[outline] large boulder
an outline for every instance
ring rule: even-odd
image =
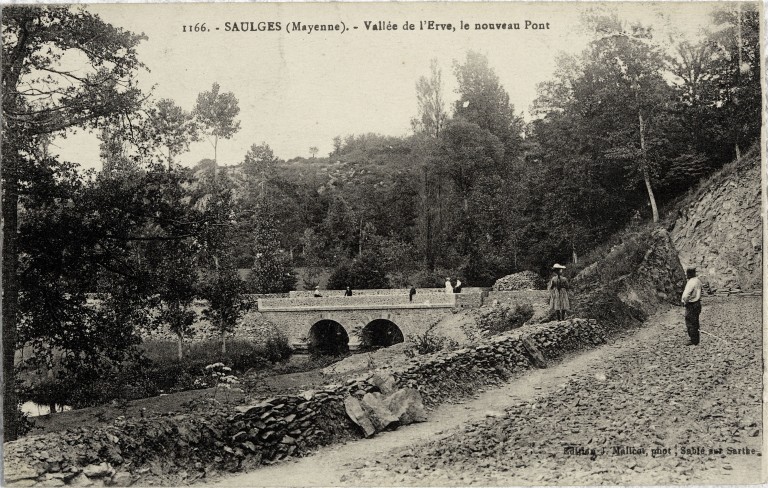
[[[368,392],[360,400],[352,396],[348,396],[344,401],[346,413],[353,422],[362,428],[366,437],[389,428],[423,421],[427,419],[420,393],[416,389],[410,388],[394,389],[395,381],[391,375],[376,374],[372,379],[372,383],[380,388],[382,392]]]

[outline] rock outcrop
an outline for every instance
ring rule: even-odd
[[[759,156],[753,155],[742,159],[715,175],[691,197],[692,202],[682,209],[672,231],[672,238],[683,265],[696,267],[699,277],[711,292],[730,290],[758,290],[762,288],[762,258],[761,185]]]

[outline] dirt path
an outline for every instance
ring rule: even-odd
[[[408,426],[370,439],[324,448],[311,457],[297,459],[217,481],[219,486],[382,485],[606,484],[685,482],[756,482],[759,478],[762,429],[760,402],[760,360],[761,342],[760,299],[737,298],[706,303],[702,317],[702,326],[725,340],[704,337],[701,347],[686,347],[680,308],[652,316],[646,328],[598,348],[477,395],[466,403],[442,405],[431,414],[429,422]],[[598,448],[594,459],[588,455],[564,454],[565,446],[586,449]],[[755,450],[756,455],[727,454],[727,449]],[[615,447],[628,450],[643,448],[645,453],[611,453]],[[651,448],[671,450],[669,455],[651,456]],[[679,453],[682,448],[691,449],[704,448],[705,454]],[[724,448],[724,455],[709,454],[709,448]]]

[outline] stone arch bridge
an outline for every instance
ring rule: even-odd
[[[458,308],[482,306],[484,292],[478,288],[466,288],[459,294],[448,294],[438,289],[420,289],[411,301],[407,289],[375,290],[359,290],[350,297],[343,296],[343,291],[324,290],[321,297],[314,297],[311,292],[291,292],[288,298],[258,298],[258,309],[264,318],[274,324],[287,335],[290,343],[297,349],[314,348],[327,353],[338,353],[360,348],[389,346],[423,333],[431,326]]]

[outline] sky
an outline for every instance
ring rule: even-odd
[[[373,132],[401,137],[410,133],[410,121],[417,111],[415,85],[420,76],[428,75],[430,60],[435,57],[442,69],[447,103],[457,100],[453,63],[464,59],[469,49],[484,53],[508,93],[516,111],[527,117],[538,83],[552,78],[558,53],[578,53],[586,47],[590,38],[579,22],[586,9],[601,7],[596,3],[415,3],[369,4],[331,3],[304,4],[284,3],[215,4],[100,4],[87,7],[111,24],[149,37],[138,47],[138,56],[149,69],[138,73],[139,84],[156,100],[169,97],[186,110],[191,111],[199,94],[218,81],[222,91],[232,91],[239,100],[241,129],[232,139],[219,141],[218,161],[225,165],[240,163],[251,144],[268,143],[279,158],[310,157],[309,147],[318,146],[320,156],[331,152],[333,136]],[[708,21],[713,2],[613,4],[622,18],[653,25],[659,38],[695,38]],[[82,167],[100,169],[96,135],[80,131],[56,141],[54,149],[63,159],[79,163]],[[213,158],[213,147],[207,140],[192,144],[190,151],[177,157],[180,163],[190,167],[203,158]],[[280,31],[228,32],[225,23],[270,22],[280,22]],[[296,21],[304,25],[344,23],[345,32],[286,32]],[[475,30],[476,24],[520,23],[520,30]],[[365,21],[397,24],[397,31],[366,30]],[[419,30],[419,21],[451,24],[454,30]],[[184,27],[205,22],[207,32],[183,32]],[[526,21],[549,27],[541,29],[524,29]],[[414,24],[415,30],[402,30],[405,23]],[[470,26],[469,31],[459,28],[462,21]]]

